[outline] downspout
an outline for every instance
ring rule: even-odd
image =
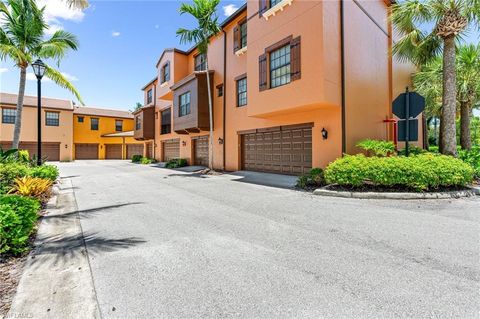
[[[222,143],[223,151],[223,170],[225,170],[226,160],[226,77],[227,65],[226,61],[227,55],[226,47],[227,43],[227,37],[226,33],[224,29],[222,29],[224,40],[224,48],[223,79],[223,134],[222,132],[223,138],[223,145]]]
[[[344,14],[344,0],[340,0],[340,25],[341,23],[340,29],[341,35],[340,33],[341,39],[341,102],[341,115],[342,137],[342,157],[346,152],[346,94],[346,90],[345,53],[345,32],[344,21],[345,23]]]

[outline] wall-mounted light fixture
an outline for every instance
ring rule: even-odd
[[[186,146],[187,142],[186,144],[186,141],[182,141],[182,146]]]
[[[69,148],[68,147],[68,144],[65,144],[65,149]]]
[[[321,130],[323,140],[326,140],[328,137],[328,131],[324,128],[322,128],[322,132]]]
[[[218,143],[221,145],[223,145],[224,141],[224,139],[220,137],[218,139]]]

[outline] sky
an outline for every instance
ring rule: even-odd
[[[142,87],[156,76],[155,65],[164,48],[174,47],[187,50],[192,45],[181,45],[175,33],[178,27],[191,28],[195,26],[195,20],[187,15],[180,16],[178,12],[181,1],[169,0],[130,1],[122,0],[90,0],[91,6],[83,11],[69,9],[62,0],[36,0],[39,5],[46,5],[45,14],[50,27],[49,33],[62,28],[77,36],[80,44],[79,51],[72,51],[62,60],[59,69],[77,88],[87,106],[93,106],[128,110],[133,108],[137,102],[143,103]],[[19,72],[10,61],[0,61],[0,92],[18,93]],[[75,101],[75,97],[69,92],[52,83],[48,78],[44,78],[42,86],[42,96],[70,99]],[[243,4],[246,0],[221,0],[218,13],[221,22]],[[36,80],[30,67],[27,76],[26,95],[36,95]],[[478,42],[478,34],[470,33],[466,38],[467,42]]]
[[[86,11],[71,10],[60,0],[37,0],[38,5],[46,5],[46,16],[51,32],[60,28],[75,34],[78,38],[80,46],[78,51],[72,51],[62,60],[59,69],[77,88],[86,105],[127,110],[133,109],[137,102],[144,103],[141,88],[156,76],[156,63],[164,48],[174,47],[187,50],[192,45],[181,45],[175,33],[178,27],[193,28],[196,24],[192,17],[187,15],[179,16],[178,9],[182,2],[173,0],[127,1],[90,1],[91,5]],[[0,61],[0,92],[18,93],[19,71],[11,61]],[[42,82],[42,96],[77,100],[70,92],[52,83],[47,77]],[[221,0],[218,12],[219,20],[222,21],[244,3],[244,0]],[[36,95],[36,79],[30,67],[27,74],[26,95]]]

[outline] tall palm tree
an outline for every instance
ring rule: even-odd
[[[460,105],[460,113],[461,117],[460,122],[460,144],[463,149],[471,149],[472,143],[471,139],[470,124],[472,116],[472,110],[474,106],[480,102],[480,44],[475,45],[471,44],[471,45],[462,46],[458,48],[457,63],[458,101]]]
[[[480,28],[480,0],[405,0],[392,6],[392,19],[395,30],[402,38],[394,45],[393,52],[400,60],[407,60],[419,65],[430,61],[441,53],[443,54],[443,83],[442,114],[443,130],[441,136],[443,154],[456,155],[456,131],[455,127],[456,101],[456,80],[455,67],[456,47],[455,43],[469,27]],[[421,30],[428,23],[433,23],[434,27],[431,32],[425,32]]]
[[[69,49],[77,50],[78,44],[76,37],[68,32],[61,30],[55,32],[50,39],[44,39],[45,33],[48,27],[44,20],[44,8],[39,9],[33,0],[7,0],[6,2],[0,1],[0,16],[5,22],[0,29],[0,60],[11,59],[20,70],[20,77],[13,142],[12,148],[18,148],[21,129],[21,123],[26,81],[27,68],[36,58],[49,59],[55,61],[58,65]],[[47,64],[45,75],[60,86],[67,89],[73,93],[83,105],[83,100],[75,88],[59,71],[48,65]]]
[[[87,8],[88,6],[89,8],[89,1],[87,0],[66,0],[67,3],[70,7],[80,9],[82,10]]]
[[[210,126],[209,147],[209,168],[213,170],[213,113],[212,98],[210,84],[210,79],[208,63],[208,46],[210,39],[210,37],[215,35],[221,31],[216,13],[217,7],[220,1],[221,0],[193,0],[193,5],[184,3],[183,2],[179,10],[180,14],[189,14],[197,20],[198,24],[197,28],[190,30],[182,28],[179,28],[176,33],[180,38],[180,43],[193,43],[197,45],[197,48],[200,54],[204,54],[206,61],[206,65],[205,69],[207,82],[207,87],[209,107],[209,122]]]

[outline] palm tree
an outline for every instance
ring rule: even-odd
[[[441,135],[442,153],[456,156],[456,131],[455,127],[456,101],[456,80],[455,67],[456,47],[455,43],[469,27],[480,27],[480,0],[405,0],[392,6],[392,20],[395,30],[401,37],[398,42],[394,45],[393,52],[400,60],[412,62],[418,66],[432,60],[441,53],[443,54],[443,83],[442,114],[443,130]],[[434,27],[431,32],[427,33],[421,30],[429,23],[433,23]]]
[[[467,149],[471,149],[470,124],[473,106],[480,102],[480,62],[480,45],[476,46],[472,44],[459,46],[456,58],[456,90],[457,94],[456,99],[461,116],[460,135],[460,140],[462,148]],[[442,112],[442,107],[441,103],[443,90],[443,65],[441,57],[437,57],[425,65],[421,66],[420,71],[414,74],[413,79],[413,83],[416,90],[426,98],[426,106],[425,113],[427,117],[439,117]],[[440,133],[444,128],[441,122]]]
[[[89,1],[87,0],[66,0],[67,3],[70,7],[80,9],[82,10],[88,8],[89,6]]]
[[[209,147],[209,168],[213,170],[213,112],[209,70],[208,63],[208,46],[211,36],[213,36],[220,32],[220,28],[216,11],[220,0],[193,0],[193,5],[184,3],[183,2],[179,10],[180,14],[186,13],[192,15],[197,20],[198,24],[197,28],[190,30],[182,28],[179,28],[176,33],[180,38],[180,43],[196,43],[199,53],[205,55],[205,68],[207,83],[207,87],[209,107],[209,122],[210,126]]]
[[[460,106],[460,113],[461,117],[460,122],[460,142],[462,149],[471,149],[472,143],[471,139],[470,124],[472,116],[472,110],[474,105],[480,103],[480,44],[463,46],[459,47],[457,55],[457,79],[458,99]]]
[[[13,142],[12,148],[18,148],[20,136],[22,114],[26,80],[27,68],[36,58],[49,59],[56,61],[58,65],[69,49],[77,50],[78,44],[76,37],[68,32],[61,30],[55,32],[50,39],[44,40],[45,32],[49,27],[44,20],[44,9],[39,9],[33,0],[9,0],[6,2],[0,2],[0,16],[5,21],[0,30],[0,60],[11,59],[20,70],[20,77]],[[75,88],[59,71],[48,65],[47,64],[45,75],[60,86],[67,89],[73,93],[83,105],[81,97]]]

